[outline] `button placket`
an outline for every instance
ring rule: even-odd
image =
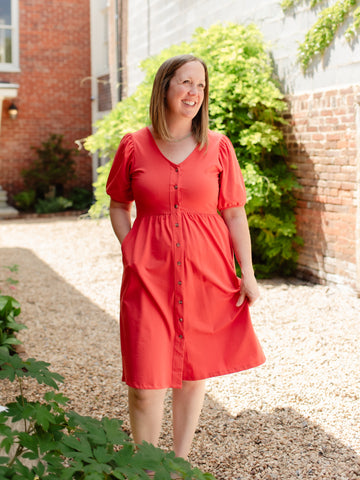
[[[174,374],[182,376],[184,349],[184,324],[183,299],[183,262],[184,248],[182,236],[181,218],[180,175],[180,167],[174,167],[170,188],[170,197],[172,204],[172,216],[174,251],[174,287],[175,293],[174,297],[175,301],[174,308],[174,327],[175,331],[174,362]]]

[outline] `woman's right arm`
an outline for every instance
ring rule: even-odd
[[[110,203],[110,217],[112,226],[116,236],[121,244],[131,228],[131,207],[132,203],[121,203],[111,200]]]

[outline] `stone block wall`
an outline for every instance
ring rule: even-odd
[[[289,106],[288,119],[290,123],[285,132],[285,136],[289,151],[289,161],[297,166],[296,174],[302,187],[297,192],[298,203],[297,212],[298,233],[304,238],[304,247],[300,248],[299,273],[305,277],[327,282],[345,283],[359,289],[359,277],[357,257],[359,250],[359,234],[358,230],[359,198],[358,194],[359,182],[359,123],[360,85],[343,87],[288,96]]]
[[[19,84],[18,96],[14,101],[19,111],[17,120],[12,120],[6,115],[10,101],[4,99],[3,106],[0,139],[0,184],[11,196],[24,188],[20,171],[28,167],[35,156],[31,146],[40,146],[43,141],[47,140],[51,133],[63,134],[66,146],[75,147],[74,141],[88,136],[91,132],[90,45],[90,16],[88,0],[47,2],[42,0],[23,0],[19,2],[20,72],[5,73],[0,71],[0,81]],[[84,152],[76,158],[77,185],[90,188],[92,180],[91,157]]]

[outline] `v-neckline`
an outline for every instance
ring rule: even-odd
[[[153,144],[154,144],[155,148],[162,157],[173,166],[178,166],[178,167],[188,160],[198,148],[198,144],[196,144],[194,148],[189,154],[186,158],[179,163],[176,163],[167,158],[160,149],[155,140],[151,131],[149,127],[146,127],[147,130]]]

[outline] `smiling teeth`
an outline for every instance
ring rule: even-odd
[[[184,101],[184,103],[190,106],[194,106],[195,104],[195,102],[191,101]]]

